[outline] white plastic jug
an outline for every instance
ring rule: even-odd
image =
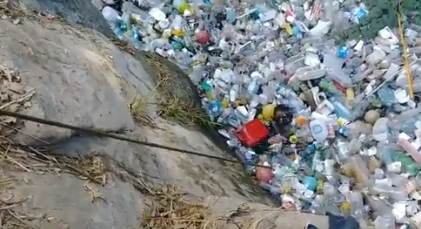
[[[324,121],[317,119],[313,120],[312,120],[309,125],[313,138],[317,141],[324,141],[327,139],[328,135],[328,129],[326,124]]]
[[[122,20],[122,18],[120,17],[118,12],[114,9],[108,6],[105,6],[102,10],[102,14],[104,18],[105,18],[108,23],[112,24],[119,20]]]

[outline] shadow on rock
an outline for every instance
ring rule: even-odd
[[[93,5],[90,0],[20,0],[25,4],[30,7],[38,10],[45,13],[49,13],[60,16],[71,22],[76,23],[95,30],[110,38],[114,37],[113,33],[107,22],[103,19],[102,14]]]

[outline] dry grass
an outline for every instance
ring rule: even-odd
[[[18,132],[22,133],[19,128],[20,124],[15,118],[7,117],[0,117],[0,228],[5,229],[38,229],[30,222],[43,220],[46,216],[42,214],[35,216],[23,212],[21,205],[27,200],[25,198],[17,200],[13,195],[12,191],[14,184],[21,180],[14,177],[15,172],[22,172],[42,174],[47,172],[56,174],[63,173],[67,173],[72,174],[78,178],[101,185],[105,185],[107,181],[107,167],[101,158],[97,156],[78,158],[73,158],[62,156],[55,156],[47,155],[31,147],[17,144],[12,141],[8,137]],[[35,93],[35,90],[22,83],[17,70],[11,69],[0,64],[0,109],[15,112],[20,112],[31,107],[31,99]],[[33,138],[47,145],[49,144],[34,137]]]
[[[212,127],[216,125],[216,123],[212,122],[209,117],[201,106],[201,104],[193,97],[196,93],[194,86],[189,83],[186,74],[180,69],[168,61],[154,53],[145,53],[147,64],[156,72],[157,90],[159,94],[156,98],[156,103],[158,104],[159,108],[158,114],[163,118],[172,120],[189,127],[201,126]]]
[[[167,60],[154,53],[138,52],[127,42],[114,39],[113,43],[122,50],[138,58],[144,65],[151,75],[154,75],[156,80],[156,87],[143,97],[137,95],[130,105],[133,117],[144,121],[147,111],[151,105],[158,105],[158,115],[163,118],[174,121],[186,127],[194,128],[198,126],[213,127],[218,124],[211,121],[209,117],[199,103],[193,97],[195,93],[191,90],[191,86],[187,81],[188,76],[183,71]]]
[[[267,229],[274,228],[263,222],[273,216],[281,213],[279,209],[262,212],[263,217],[254,217],[253,214],[257,212],[246,204],[242,204],[236,207],[227,204],[230,208],[224,212],[212,212],[212,206],[216,202],[202,203],[200,200],[192,201],[185,200],[188,194],[179,191],[175,185],[169,185],[166,187],[154,190],[148,187],[153,198],[147,209],[143,212],[141,228],[148,229],[224,229],[228,228],[249,229]],[[218,202],[218,199],[213,200]]]
[[[9,174],[9,176],[4,175],[4,171],[12,175],[14,171],[19,172],[35,173],[39,175],[47,173],[59,174],[64,173],[71,174],[82,180],[86,180],[84,187],[91,197],[92,202],[102,198],[90,187],[89,183],[93,183],[104,186],[107,182],[107,178],[108,168],[102,157],[97,156],[73,158],[62,156],[54,156],[46,155],[34,149],[23,149],[15,145],[10,142],[2,141],[0,145],[0,166],[1,170],[0,181],[0,228],[5,229],[40,229],[31,222],[34,221],[38,222],[49,218],[46,214],[41,213],[35,216],[28,213],[22,210],[21,204],[25,203],[26,198],[15,200],[12,190],[15,183],[20,181]]]
[[[165,229],[169,228],[190,229],[197,229],[216,228],[211,217],[211,213],[206,206],[199,204],[193,204],[182,200],[184,194],[179,192],[174,185],[170,185],[160,190],[152,191],[154,201],[149,204],[149,208],[145,210],[142,216],[142,228],[149,229]]]
[[[134,116],[144,119],[146,111],[150,105],[157,105],[158,109],[158,115],[165,119],[171,120],[190,128],[200,126],[213,127],[217,124],[211,121],[199,102],[193,98],[195,93],[187,80],[188,76],[179,68],[164,58],[154,53],[138,52],[127,42],[113,39],[113,43],[122,50],[134,56],[139,59],[151,75],[155,76],[156,87],[144,97],[136,96],[132,104],[137,104],[136,109],[131,109]]]
[[[20,211],[20,207],[26,200],[25,198],[21,199],[16,199],[13,194],[13,192],[9,185],[13,184],[16,180],[13,178],[2,178],[0,181],[0,228],[11,229],[39,229],[31,225],[30,221],[34,220],[38,220],[43,218],[46,216],[41,214],[37,216],[25,214]]]

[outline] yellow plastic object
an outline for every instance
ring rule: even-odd
[[[248,104],[246,103],[248,102],[244,99],[239,99],[234,102],[236,106],[240,106]]]
[[[171,34],[175,36],[182,37],[183,37],[185,33],[184,32],[183,30],[179,29],[176,29],[172,30]]]
[[[211,91],[207,91],[205,94],[205,97],[209,99],[213,99],[213,95]]]
[[[284,185],[280,187],[282,193],[285,194],[290,194],[291,192],[291,187],[287,185]]]
[[[291,25],[289,23],[285,23],[283,26],[283,28],[286,32],[287,34],[291,36],[293,33]]]
[[[183,14],[185,11],[186,10],[190,11],[193,15],[194,12],[192,8],[189,3],[185,2],[182,2],[178,10],[179,10],[179,13]]]
[[[404,34],[403,25],[402,27],[401,7],[400,0],[398,3],[398,10],[397,15],[398,23],[398,27],[400,35],[400,38],[403,49],[404,66],[406,73],[407,77],[407,81],[408,85],[409,93],[411,99],[414,98],[414,90],[413,86],[411,70],[409,64],[408,55],[408,49],[406,41]]]
[[[338,118],[337,120],[337,124],[341,127],[345,126],[349,124],[349,121],[343,118]]]
[[[344,213],[345,213],[345,214],[350,212],[351,208],[351,206],[350,202],[347,201],[345,202],[340,206],[340,210]]]
[[[228,108],[229,104],[229,101],[225,99],[221,102],[222,109],[223,108],[224,109]]]
[[[268,104],[264,106],[262,110],[262,115],[264,120],[267,121],[272,121],[273,119],[274,112],[275,108],[275,105],[273,104]]]
[[[323,194],[324,190],[324,184],[323,180],[317,180],[317,184],[316,191],[317,194]]]
[[[350,106],[354,106],[355,98],[355,94],[353,88],[347,88],[346,91],[346,100],[348,105]]]
[[[289,141],[294,144],[295,144],[299,141],[298,140],[296,135],[292,135],[289,137]]]

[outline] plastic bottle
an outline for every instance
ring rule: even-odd
[[[112,29],[114,33],[119,40],[123,40],[124,38],[124,33],[119,26],[113,26]]]
[[[367,167],[366,163],[363,160],[360,155],[353,155],[346,160],[345,166],[349,168],[351,172],[351,174],[355,179],[357,183],[361,184],[366,187],[369,183],[369,179],[371,176],[370,172]]]
[[[334,139],[336,136],[336,120],[332,118],[330,118],[327,123],[328,131],[328,138],[330,139]]]
[[[245,153],[244,151],[244,156],[246,164],[249,165],[254,165],[258,162],[259,158],[258,155],[254,154],[256,153],[252,151],[246,151]]]
[[[314,119],[316,120],[312,120],[309,125],[313,138],[317,141],[318,141],[322,142],[326,140],[328,136],[328,132],[329,132],[327,127],[326,122],[322,121],[323,120]]]
[[[344,73],[344,72],[341,67],[345,61],[344,59],[339,59],[341,58],[336,57],[335,53],[333,53],[329,52],[324,55],[324,59],[323,63],[328,66],[327,67],[328,69],[327,73],[327,77],[333,80],[339,84],[343,87],[347,88],[353,86],[352,81],[350,77]]]
[[[377,91],[378,97],[382,103],[383,105],[388,106],[392,106],[396,101],[395,95],[393,89],[387,86],[384,86]]]
[[[353,107],[355,103],[355,96],[353,88],[347,88],[346,91],[346,102],[348,106],[349,107]]]
[[[375,123],[372,130],[373,136],[374,139],[380,142],[384,142],[384,141],[388,140],[389,136],[389,124],[390,120],[387,118],[379,118]]]
[[[256,94],[259,88],[259,85],[258,78],[253,78],[249,85],[248,84],[247,91],[251,94]]]
[[[141,41],[141,35],[139,29],[138,29],[134,27],[132,29],[132,40],[131,38],[132,43],[136,49],[140,49],[142,44]]]
[[[374,221],[374,225],[375,229],[394,229],[396,228],[395,224],[395,220],[393,216],[394,215],[380,215],[379,217],[378,215]]]
[[[208,112],[210,116],[215,118],[216,117],[221,115],[222,113],[223,112],[221,103],[218,101],[213,101],[209,103],[208,108]]]
[[[312,161],[312,169],[317,172],[322,173],[324,172],[324,162],[322,152],[323,151],[317,150],[314,153],[314,155]]]
[[[331,184],[325,181],[323,191],[326,203],[325,206],[332,205],[337,205],[342,203],[345,201],[345,197],[339,193],[339,191]]]
[[[325,210],[323,207],[324,205],[324,196],[322,195],[316,195],[313,201],[312,202],[309,210],[313,213],[318,213],[316,214],[324,215],[326,211]]]
[[[348,201],[350,202],[351,206],[351,214],[353,217],[357,219],[357,221],[362,220],[364,217],[364,207],[363,198],[360,192],[354,191],[348,195]]]
[[[299,180],[294,169],[290,167],[286,166],[276,165],[273,171],[274,175],[274,179],[277,185],[278,183],[280,186],[293,187],[298,183],[299,183]]]
[[[343,139],[337,138],[335,141],[335,145],[337,152],[336,154],[335,154],[338,160],[343,160],[349,157],[350,156],[349,143],[348,141]]]
[[[366,113],[368,107],[370,106],[372,101],[373,101],[373,97],[364,98],[360,99],[358,97],[362,98],[361,97],[359,94],[356,99],[355,97],[355,106],[352,111],[351,114],[351,118],[347,120],[352,121],[359,119]]]
[[[420,171],[420,166],[408,155],[404,153],[400,150],[398,145],[392,144],[385,145],[384,143],[379,143],[377,147],[377,149],[376,156],[380,159],[382,163],[386,165],[386,168],[390,169],[389,168],[393,169],[397,166],[402,170],[400,171],[405,172],[413,176],[417,175]]]
[[[105,6],[102,10],[101,12],[103,16],[110,25],[112,25],[117,21],[123,20],[119,14],[116,10],[111,7],[107,6]]]
[[[352,115],[348,108],[341,102],[337,99],[332,97],[329,100],[334,107],[334,112],[338,117],[343,118],[347,120],[352,120]]]
[[[190,53],[185,50],[176,53],[175,57],[177,62],[181,68],[188,68],[192,62],[192,58]]]
[[[260,182],[262,183],[259,183],[259,186],[268,191],[272,194],[274,195],[278,195],[282,194],[281,189],[279,186],[272,185],[264,182]]]
[[[421,155],[419,151],[420,146],[414,143],[412,144],[408,141],[409,137],[409,136],[404,133],[401,133],[399,136],[397,143],[399,145],[406,151],[419,166],[421,166]]]

